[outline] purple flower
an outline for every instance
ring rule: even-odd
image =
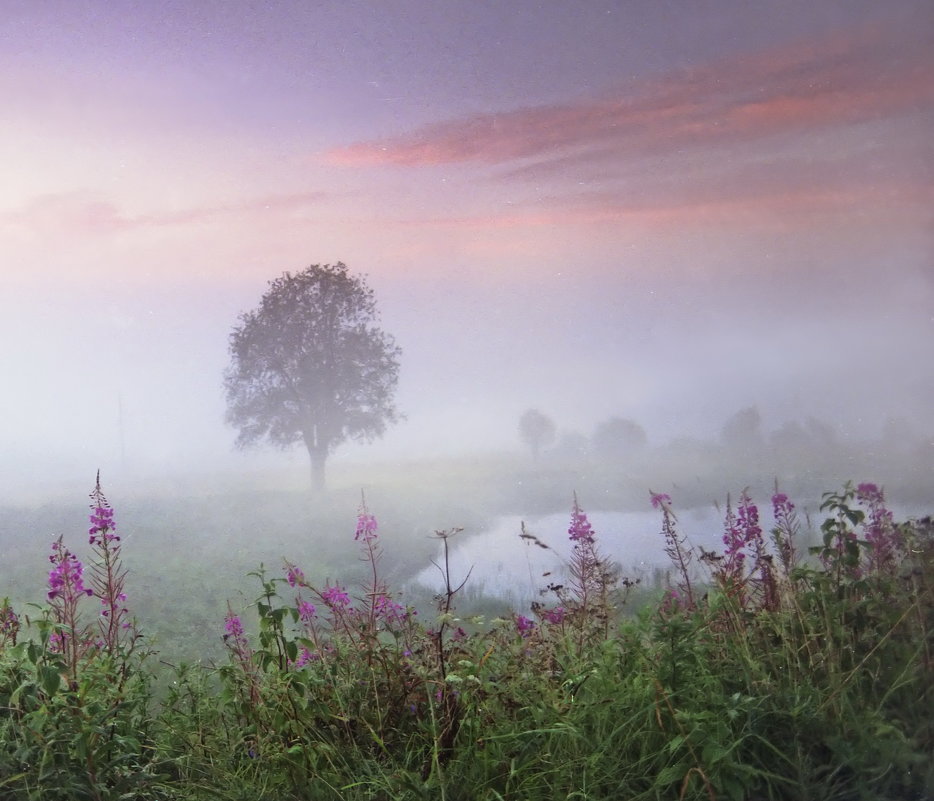
[[[571,524],[568,530],[569,538],[575,542],[593,542],[594,534],[592,527],[586,515],[579,505],[576,496],[575,497],[572,512]]]
[[[236,615],[228,603],[228,608],[225,618],[225,629],[226,633],[224,639],[227,645],[236,656],[243,663],[251,658],[250,646],[244,631],[240,618]]]
[[[316,616],[316,608],[312,603],[299,598],[297,606],[300,618],[306,624],[311,623],[312,619]]]
[[[661,509],[665,511],[670,511],[671,501],[670,495],[663,493],[650,493],[651,504],[655,510]]]
[[[244,636],[244,630],[241,622],[238,616],[230,612],[225,618],[225,629],[229,635],[235,638],[240,638]]]
[[[870,544],[869,567],[874,571],[892,568],[896,552],[902,547],[901,537],[894,523],[892,512],[886,508],[883,490],[873,483],[860,483],[857,488],[857,500],[868,508],[868,514],[863,525],[866,541]]]
[[[91,525],[89,529],[89,544],[93,545],[101,540],[112,541],[118,541],[119,537],[114,533],[115,529],[115,524],[113,520],[113,509],[105,506],[94,506],[89,517]]]
[[[772,497],[773,516],[776,526],[773,530],[773,540],[776,546],[785,575],[789,574],[796,562],[796,557],[794,541],[799,529],[799,525],[795,511],[795,507],[786,494],[776,492]]]
[[[515,622],[516,628],[521,637],[527,637],[531,635],[534,630],[535,626],[534,622],[526,616],[520,615],[516,615]]]
[[[318,659],[319,658],[317,654],[310,651],[307,647],[303,646],[300,651],[296,659],[289,664],[292,669],[300,669],[310,662]]]
[[[0,651],[5,643],[9,643],[15,645],[17,634],[20,628],[19,619],[9,602],[8,598],[4,598],[0,604]]]
[[[375,516],[367,513],[364,507],[358,515],[355,536],[355,540],[361,540],[368,543],[376,539],[378,525]]]
[[[552,609],[545,610],[541,613],[544,621],[553,625],[559,625],[563,623],[565,619],[566,613],[565,609],[559,606]]]
[[[348,594],[338,586],[328,586],[320,593],[322,600],[331,607],[346,607],[350,605],[351,600]]]
[[[378,525],[375,516],[369,513],[365,499],[361,494],[361,503],[358,511],[357,524],[355,534],[355,540],[361,540],[368,544],[374,541],[377,537],[377,531]]]
[[[373,609],[376,616],[382,618],[388,622],[398,622],[403,620],[407,617],[405,608],[384,594],[380,594],[374,599]]]
[[[62,546],[59,541],[52,544],[53,554],[48,558],[53,565],[48,578],[49,587],[48,599],[53,600],[57,598],[74,599],[83,594],[89,596],[93,594],[93,589],[83,586],[83,565],[72,553]]]
[[[290,586],[294,588],[298,585],[301,585],[305,583],[305,577],[301,569],[294,565],[287,563],[286,571],[287,575],[287,580]]]

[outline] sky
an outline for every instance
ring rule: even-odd
[[[275,452],[238,453],[224,415],[222,383],[228,336],[240,313],[255,307],[271,279],[316,263],[344,262],[376,291],[383,326],[403,349],[398,404],[407,419],[372,446],[344,446],[337,459],[394,458],[517,446],[517,420],[529,406],[551,415],[560,430],[588,433],[611,415],[636,419],[656,444],[679,435],[711,437],[737,409],[756,404],[768,428],[813,415],[831,421],[844,436],[873,435],[888,418],[901,417],[934,436],[934,13],[930,2],[771,0],[760,2],[392,0],[385,2],[0,0],[0,461],[6,485],[94,471],[183,470],[281,463]]]

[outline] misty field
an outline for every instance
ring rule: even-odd
[[[52,505],[20,513],[18,533],[4,527],[0,622],[0,797],[16,799],[701,799],[924,799],[934,794],[934,526],[929,518],[896,519],[880,486],[864,483],[824,492],[809,515],[779,488],[742,490],[721,505],[717,548],[701,547],[685,536],[677,492],[642,494],[666,569],[639,576],[624,560],[609,559],[587,499],[600,497],[593,481],[577,496],[555,486],[568,476],[543,470],[508,481],[509,465],[490,483],[465,466],[457,506],[444,505],[429,477],[404,487],[415,467],[366,491],[337,490],[315,501],[293,491],[191,495],[168,504],[147,497],[112,506],[97,484],[88,506]],[[451,565],[455,548],[520,502],[546,513],[562,507],[566,518],[562,567],[541,576],[541,593],[528,607],[513,609],[475,589],[476,577]],[[441,590],[435,597],[410,582],[415,573],[434,562]],[[513,534],[532,550],[559,551],[523,524]],[[457,529],[437,526],[440,516],[457,519]]]

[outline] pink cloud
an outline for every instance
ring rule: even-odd
[[[495,114],[483,114],[427,126],[400,137],[354,144],[327,152],[328,162],[349,166],[397,165],[418,166],[470,162],[497,164],[521,159],[551,157],[583,150],[608,150],[618,156],[634,157],[734,142],[853,123],[932,107],[934,100],[934,53],[922,45],[897,43],[880,30],[858,30],[830,40],[802,43],[765,53],[736,58],[639,81],[607,97]]]
[[[272,195],[236,203],[196,207],[177,211],[135,215],[127,214],[112,203],[98,199],[83,192],[44,195],[33,199],[31,203],[19,210],[2,215],[0,222],[42,231],[62,229],[90,234],[107,234],[136,229],[186,225],[208,222],[232,215],[290,211],[316,206],[331,197],[327,192],[313,192]]]
[[[716,186],[667,192],[632,192],[609,190],[583,193],[569,198],[564,195],[545,198],[538,204],[499,213],[416,219],[401,223],[423,228],[456,229],[484,231],[517,229],[617,225],[629,222],[650,227],[744,223],[782,227],[806,225],[816,220],[854,223],[854,209],[872,208],[875,222],[888,219],[894,224],[934,224],[934,184],[907,184],[896,179],[865,183],[856,180],[839,181],[816,187],[802,181],[766,188],[757,183],[745,189]]]

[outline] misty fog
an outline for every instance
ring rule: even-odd
[[[139,9],[137,18],[72,9],[68,27],[49,9],[21,7],[1,23],[19,32],[0,56],[9,126],[0,130],[6,177],[0,192],[0,373],[0,529],[5,593],[24,601],[42,585],[48,543],[60,533],[81,540],[85,498],[98,470],[126,537],[127,557],[154,626],[173,580],[165,571],[190,569],[207,619],[256,564],[306,557],[323,578],[354,566],[353,523],[362,492],[386,532],[387,562],[400,581],[411,581],[436,553],[433,531],[463,526],[462,541],[500,531],[516,524],[569,513],[575,491],[583,507],[628,530],[606,531],[625,570],[650,561],[649,490],[665,492],[712,527],[697,533],[715,544],[721,504],[747,486],[765,510],[775,483],[816,516],[821,494],[850,480],[878,482],[903,514],[929,513],[934,497],[934,244],[930,17],[923,4],[777,3],[696,20],[668,2],[623,8],[609,1],[566,10],[519,2],[498,10],[457,2],[457,24],[414,0],[376,14],[290,2],[263,18],[244,8],[201,18],[190,9]],[[327,495],[311,495],[304,448],[236,450],[221,386],[232,328],[282,272],[339,260],[369,279],[385,329],[403,349],[397,403],[406,418],[373,444],[344,443],[330,459]],[[519,418],[534,408],[554,422],[555,435],[534,459],[518,433]],[[599,427],[615,417],[636,424],[644,442],[601,441]]]

